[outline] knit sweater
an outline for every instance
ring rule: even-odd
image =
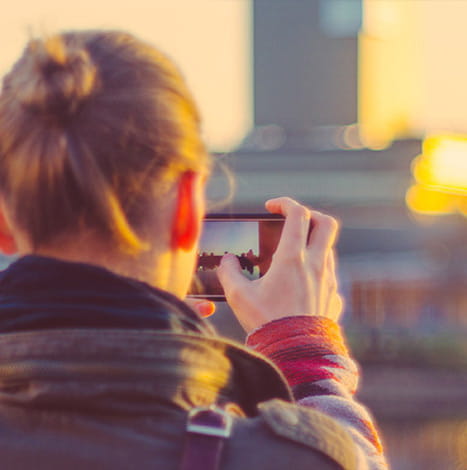
[[[365,407],[358,403],[354,398],[358,383],[359,373],[357,365],[350,357],[339,327],[336,322],[324,317],[308,316],[285,317],[266,324],[251,333],[247,339],[246,345],[269,358],[283,373],[291,388],[297,403],[317,409],[334,418],[346,427],[354,440],[360,452],[359,470],[380,470],[388,468],[384,456],[381,442],[371,416]]]

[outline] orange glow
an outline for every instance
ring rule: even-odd
[[[437,215],[438,214],[447,214],[455,212],[456,208],[455,201],[447,194],[429,189],[419,184],[415,184],[407,191],[406,198],[406,202],[409,209],[415,212]]]
[[[418,157],[413,164],[413,173],[416,180],[423,185],[445,192],[462,195],[467,195],[467,138],[455,136],[440,136],[438,137],[430,137],[425,140],[423,146],[423,154]]]
[[[366,0],[364,4],[363,28],[359,36],[359,121],[363,142],[367,147],[377,150],[385,148],[395,139],[409,133],[412,119],[411,110],[417,107],[419,86],[415,84],[418,63],[414,59],[417,55],[414,42],[410,40],[416,33],[415,13],[410,2],[395,2],[391,0],[381,0],[377,2]]]
[[[465,23],[467,15],[467,2],[456,0],[428,1],[402,0],[363,0],[363,25],[359,40],[359,122],[365,144],[371,148],[379,148],[390,145],[393,140],[403,138],[420,138],[428,133],[451,132],[463,132],[467,127],[467,112],[463,103],[467,102],[467,63],[464,59],[467,34]]]
[[[412,165],[412,169],[416,184],[409,189],[406,196],[406,201],[409,208],[414,211],[419,212],[437,214],[444,214],[458,212],[466,214],[467,204],[467,138],[462,136],[436,136],[425,139],[423,146],[423,153],[415,159]]]

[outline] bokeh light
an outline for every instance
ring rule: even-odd
[[[446,136],[433,136],[426,138],[423,144],[423,153],[414,160],[412,166],[412,170],[416,183],[407,191],[406,200],[409,208],[416,212],[435,214],[447,214],[458,212],[465,214],[467,205],[467,137],[448,135]]]

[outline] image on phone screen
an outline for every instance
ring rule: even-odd
[[[217,300],[225,300],[223,289],[217,277],[217,269],[224,254],[231,253],[237,256],[243,275],[252,280],[257,279],[266,273],[270,265],[272,257],[277,247],[280,237],[284,221],[283,217],[250,215],[224,216],[208,216],[205,220],[198,250],[197,265],[194,282],[189,295]]]

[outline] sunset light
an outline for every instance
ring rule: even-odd
[[[425,139],[423,146],[423,153],[413,161],[412,170],[416,183],[407,193],[407,202],[410,208],[417,212],[440,213],[450,213],[458,211],[466,214],[467,188],[467,138],[462,136],[437,136]]]
[[[157,46],[173,58],[183,71],[201,109],[204,125],[204,134],[211,149],[224,151],[236,146],[250,129],[252,117],[250,63],[251,36],[250,13],[250,1],[176,0],[134,0],[130,2],[119,0],[82,1],[72,4],[56,0],[46,0],[36,2],[30,1],[10,3],[0,18],[0,38],[2,46],[0,61],[0,75],[4,74],[19,55],[28,38],[32,35],[66,29],[88,29],[93,28],[124,29]]]
[[[445,192],[463,195],[467,195],[467,137],[445,136],[427,138],[424,142],[423,147],[423,154],[416,159],[413,166],[414,176],[418,182],[425,185]]]
[[[467,66],[464,59],[467,30],[464,25],[467,14],[467,2],[455,0],[426,1],[364,0],[363,5],[363,25],[359,38],[359,122],[364,142],[368,147],[376,149],[389,146],[396,139],[419,138],[425,135],[437,135],[441,132],[463,133],[467,127],[467,116],[464,104],[467,100]]]

